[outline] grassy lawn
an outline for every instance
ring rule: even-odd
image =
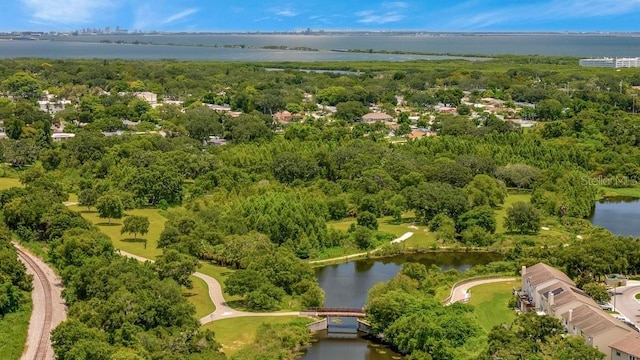
[[[221,320],[203,325],[203,328],[211,330],[215,332],[215,338],[222,346],[223,351],[228,355],[232,355],[245,345],[255,342],[256,332],[259,326],[264,323],[274,324],[289,323],[298,317],[286,317],[246,317]]]
[[[211,300],[208,293],[208,288],[205,281],[191,275],[190,279],[193,284],[193,289],[184,289],[183,294],[196,308],[196,318],[199,319],[215,311],[215,306]]]
[[[72,206],[72,210],[80,212],[83,217],[95,225],[104,233],[110,237],[116,249],[120,249],[127,252],[150,259],[154,259],[162,253],[161,249],[157,249],[157,242],[163,229],[167,219],[161,215],[159,209],[139,209],[129,210],[125,212],[125,216],[135,215],[148,217],[150,222],[149,231],[145,236],[139,236],[136,241],[131,234],[120,234],[123,219],[112,219],[109,225],[107,219],[100,218],[96,210],[88,211],[86,207]]]
[[[23,184],[20,183],[19,179],[15,178],[0,178],[0,190],[3,190],[8,189],[12,187],[23,187]]]
[[[604,191],[604,195],[605,197],[616,196],[624,196],[640,198],[640,185],[630,188],[619,188],[599,187]]]
[[[0,319],[0,360],[10,360],[19,359],[23,351],[27,336],[28,326],[31,314],[32,306],[30,297],[29,300],[18,312],[8,314],[1,318]]]
[[[474,307],[474,311],[482,328],[489,332],[492,327],[505,323],[511,323],[516,317],[515,312],[507,307],[509,301],[512,297],[512,288],[521,285],[516,281],[502,282],[486,284],[477,286],[470,289],[471,297],[469,304]]]

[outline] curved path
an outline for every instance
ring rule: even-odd
[[[511,277],[509,278],[502,278],[480,279],[464,283],[458,285],[454,285],[451,292],[451,296],[449,300],[446,305],[448,305],[464,300],[470,288],[480,285],[499,282],[516,281],[519,279]]]
[[[283,316],[301,316],[301,312],[248,312],[235,310],[229,306],[225,300],[220,283],[214,278],[208,275],[196,271],[193,276],[200,278],[207,284],[209,295],[217,310],[201,318],[199,323],[204,324],[218,320],[240,317],[253,317],[266,316],[270,317]],[[121,250],[118,250],[121,255],[126,257],[133,258],[142,262],[149,262],[153,263],[155,261],[131,254]]]
[[[640,326],[640,303],[635,297],[636,294],[640,293],[640,282],[629,280],[627,282],[627,286],[616,287],[611,303],[616,307],[613,309],[623,315],[637,326]]]
[[[23,262],[29,274],[33,275],[33,289],[32,294],[33,308],[29,324],[27,339],[21,360],[50,360],[54,359],[54,354],[50,339],[51,331],[67,317],[67,309],[61,295],[63,289],[60,278],[54,273],[52,269],[36,256],[27,251],[25,248],[14,242],[20,261]]]

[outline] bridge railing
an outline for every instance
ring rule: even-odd
[[[324,313],[328,312],[337,313],[365,313],[364,308],[354,308],[322,307],[318,307],[314,308],[306,308],[301,311],[302,312],[313,312]]]

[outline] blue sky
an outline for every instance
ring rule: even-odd
[[[131,30],[194,31],[291,31],[307,29],[346,30],[408,30],[443,31],[640,31],[640,0],[531,0],[527,1],[501,0],[407,0],[398,1],[344,0],[339,1],[321,0],[290,1],[258,0],[152,0],[0,0],[0,31],[19,30],[70,30],[88,27],[118,26]]]

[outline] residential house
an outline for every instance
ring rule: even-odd
[[[71,104],[71,101],[67,100],[55,100],[52,96],[51,98],[47,97],[47,100],[38,100],[39,109],[44,112],[46,112],[51,115],[53,115],[65,108],[65,106]]]
[[[219,112],[228,112],[232,111],[231,107],[228,105],[223,105],[211,104],[206,105],[211,109],[216,111]]]
[[[530,267],[522,267],[522,280],[520,296],[520,308],[523,312],[533,310],[543,311],[539,290],[543,289],[559,281],[575,288],[576,285],[568,276],[561,271],[543,263],[539,263]]]
[[[610,356],[611,360],[640,360],[640,333],[632,332],[621,339],[610,344],[609,347],[611,351]]]
[[[572,286],[561,281],[556,281],[546,287],[538,290],[540,297],[540,310],[549,315],[558,317],[571,309],[584,305],[595,307],[599,307],[597,303],[579,288]]]
[[[274,114],[273,115],[273,119],[277,121],[278,123],[282,124],[286,124],[290,123],[293,119],[293,115],[288,111],[284,111],[278,112]]]
[[[561,315],[561,320],[565,326],[565,330],[570,334],[583,337],[588,345],[598,348],[602,352],[606,354],[610,352],[609,345],[614,343],[631,333],[637,333],[627,326],[602,310],[596,306],[582,305],[567,311]]]
[[[362,116],[362,121],[366,122],[367,123],[374,123],[379,121],[383,122],[390,121],[394,118],[393,117],[385,113],[369,113]]]
[[[205,142],[206,145],[211,145],[216,146],[225,145],[227,144],[227,140],[218,136],[209,136],[209,137]]]
[[[138,98],[143,100],[147,102],[151,105],[153,106],[158,103],[157,102],[157,94],[150,92],[135,92],[134,95]]]
[[[405,136],[409,139],[419,139],[425,137],[435,136],[436,134],[426,129],[418,128],[419,129],[415,129],[410,133]]]
[[[586,343],[597,348],[604,353],[607,360],[612,358],[610,353],[609,346],[633,331],[630,327],[603,311],[596,302],[583,291],[579,289],[569,277],[561,271],[543,263],[539,263],[530,267],[522,267],[522,282],[519,294],[519,302],[521,311],[537,311],[538,313],[556,317],[562,322],[567,333],[583,337]]]
[[[73,133],[54,133],[51,135],[53,143],[54,142],[62,142],[75,137],[75,134]]]

